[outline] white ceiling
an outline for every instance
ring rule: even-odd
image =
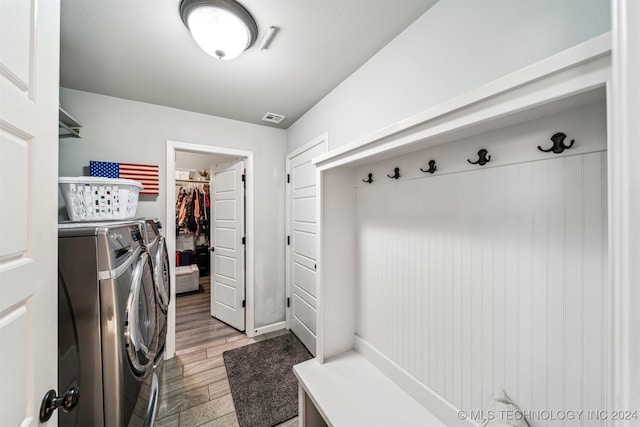
[[[61,67],[60,84],[64,87],[156,104],[259,124],[267,124],[260,120],[267,111],[287,116],[277,127],[287,128],[341,82],[433,5],[438,0],[240,0],[252,14],[259,26],[258,42],[238,58],[228,61],[221,61],[207,55],[194,42],[180,18],[178,11],[179,0],[61,0]],[[279,30],[268,49],[260,52],[257,45],[269,26],[277,26]]]

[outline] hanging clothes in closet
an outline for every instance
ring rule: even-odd
[[[196,237],[202,235],[208,238],[209,230],[210,207],[209,192],[209,186],[205,184],[191,184],[186,186],[180,186],[177,192],[177,197],[175,211],[177,233],[181,232],[186,233],[194,233]]]

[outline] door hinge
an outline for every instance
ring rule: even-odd
[[[287,174],[287,183],[290,183],[290,174]]]
[[[245,245],[246,243],[246,237],[242,237],[242,244]]]
[[[290,307],[290,299],[288,296],[287,301],[286,305],[287,303],[287,307]]]
[[[243,300],[242,303],[242,307],[245,308],[246,306],[246,300]]]
[[[290,236],[287,236],[287,245],[290,245]]]
[[[242,174],[242,182],[245,182],[246,178],[246,175],[244,174]]]

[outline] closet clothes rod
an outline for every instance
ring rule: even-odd
[[[209,182],[207,181],[193,180],[184,180],[176,179],[175,182],[178,183],[189,183],[198,184],[209,185]]]

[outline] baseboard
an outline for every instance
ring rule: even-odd
[[[446,426],[462,426],[469,427],[476,425],[468,421],[462,421],[458,416],[459,410],[435,392],[425,385],[370,344],[361,337],[355,336],[355,349],[379,370],[411,396],[419,403],[426,408],[442,421]]]
[[[286,324],[285,320],[280,322],[274,323],[273,324],[264,326],[254,329],[254,333],[253,336],[263,335],[264,334],[284,329],[286,329]]]

